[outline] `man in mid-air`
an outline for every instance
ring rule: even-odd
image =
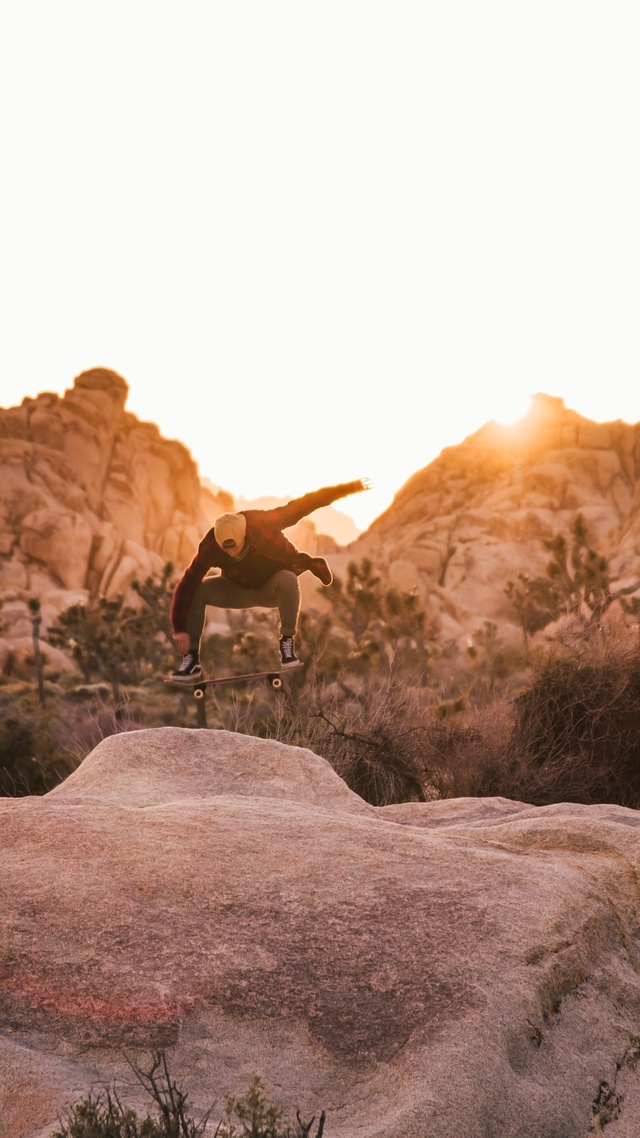
[[[299,575],[309,569],[326,587],[332,583],[332,573],[325,559],[300,552],[281,532],[316,510],[348,495],[369,489],[368,480],[357,480],[310,493],[271,510],[248,510],[220,515],[201,541],[196,555],[174,590],[170,614],[176,648],[184,659],[171,677],[173,681],[190,683],[202,675],[199,653],[207,605],[224,609],[277,608],[280,616],[279,659],[283,668],[299,665],[294,643],[300,606]],[[221,575],[206,577],[208,570],[216,567]]]

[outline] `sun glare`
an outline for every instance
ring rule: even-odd
[[[505,427],[511,427],[517,425],[527,414],[530,408],[530,395],[526,395],[521,392],[515,391],[511,393],[507,393],[501,403],[499,410],[492,416],[499,425]]]

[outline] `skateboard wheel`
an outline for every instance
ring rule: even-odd
[[[199,700],[203,698],[205,694],[205,689],[201,687],[195,687],[194,690],[194,699]]]
[[[282,687],[282,680],[279,676],[275,676],[270,682],[272,687],[277,690]]]

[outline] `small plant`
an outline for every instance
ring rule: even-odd
[[[106,1089],[96,1097],[90,1094],[74,1105],[50,1138],[203,1138],[211,1132],[210,1120],[213,1107],[197,1122],[187,1113],[188,1094],[181,1090],[171,1074],[164,1051],[154,1051],[148,1070],[127,1060],[136,1079],[154,1103],[157,1116],[140,1119],[135,1111],[123,1105],[115,1089]],[[230,1093],[225,1100],[225,1118],[214,1127],[212,1138],[322,1138],[325,1116],[323,1110],[315,1135],[310,1134],[316,1117],[305,1123],[296,1111],[297,1127],[293,1128],[284,1121],[282,1108],[268,1102],[264,1083],[258,1075],[254,1075],[245,1094],[240,1097]]]
[[[167,1138],[167,1131],[159,1128],[149,1117],[141,1123],[134,1111],[123,1108],[116,1096],[107,1091],[95,1097],[90,1095],[76,1103],[58,1129],[52,1132],[51,1138]]]
[[[300,1114],[296,1111],[297,1127],[294,1129],[284,1121],[282,1108],[268,1102],[264,1083],[258,1075],[254,1075],[245,1094],[239,1098],[232,1094],[227,1095],[225,1102],[225,1119],[220,1125],[217,1132],[220,1138],[311,1138],[311,1130],[315,1121],[315,1115],[307,1124],[302,1121]],[[326,1113],[323,1111],[320,1116],[315,1138],[322,1138]],[[233,1119],[240,1123],[240,1130]]]
[[[19,797],[27,795],[40,795],[48,792],[73,770],[77,764],[56,739],[57,725],[54,717],[44,712],[20,708],[21,714],[4,714],[4,706],[0,705],[0,797]]]
[[[106,680],[112,685],[115,704],[121,703],[121,685],[139,682],[145,666],[157,670],[163,668],[173,656],[168,617],[173,566],[167,562],[159,582],[150,576],[142,583],[134,580],[131,586],[140,598],[140,605],[136,608],[126,602],[122,594],[112,599],[102,596],[93,600],[88,604],[76,603],[60,613],[48,632],[48,642],[70,652],[87,683],[95,676]]]
[[[381,680],[364,684],[359,693],[343,683],[342,695],[322,687],[316,690],[304,709],[300,703],[294,713],[274,724],[276,737],[282,742],[308,747],[329,761],[336,772],[354,792],[372,805],[381,806],[406,801],[425,801],[423,755],[425,740],[423,717],[414,696],[389,674]]]
[[[158,1116],[155,1121],[149,1114],[142,1120],[133,1109],[124,1107],[116,1091],[107,1089],[95,1097],[91,1094],[74,1105],[58,1129],[52,1133],[51,1138],[204,1138],[211,1110],[197,1123],[186,1113],[188,1094],[180,1089],[170,1074],[165,1052],[157,1051],[152,1053],[151,1066],[146,1070],[127,1060],[137,1080],[154,1102]]]

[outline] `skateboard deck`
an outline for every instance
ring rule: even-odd
[[[207,687],[212,687],[264,679],[273,689],[278,690],[283,687],[282,675],[296,670],[302,663],[295,665],[290,665],[286,668],[278,670],[263,671],[245,674],[210,678],[202,676],[193,679],[175,680],[169,677],[164,682],[174,687],[192,689],[195,699],[203,699]]]

